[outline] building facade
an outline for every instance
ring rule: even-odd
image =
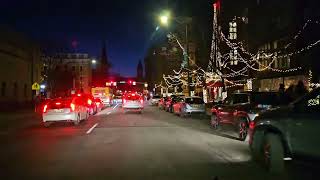
[[[22,34],[11,31],[5,28],[0,28],[0,94],[0,103],[3,104],[8,105],[8,103],[16,103],[20,104],[32,101],[33,95],[34,95],[31,87],[34,82],[40,83],[41,72],[41,68],[42,64],[40,59],[40,48],[33,42]]]
[[[91,93],[92,79],[92,59],[88,54],[72,53],[65,53],[61,54],[57,54],[51,57],[45,56],[43,58],[45,63],[44,70],[47,77],[47,84],[48,90],[52,96],[59,95],[63,92],[65,93],[71,90],[73,90],[87,93]]]

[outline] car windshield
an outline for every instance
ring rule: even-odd
[[[53,109],[59,109],[66,108],[70,108],[71,100],[72,99],[56,99],[52,100],[49,104],[48,102],[48,108]]]
[[[186,98],[185,103],[190,104],[203,104],[204,103],[202,99],[200,98]]]

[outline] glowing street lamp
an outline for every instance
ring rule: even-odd
[[[94,64],[96,64],[98,62],[94,59],[92,59],[91,63]]]
[[[169,24],[170,16],[170,12],[169,11],[165,11],[159,16],[159,20],[161,24],[161,25],[166,26],[170,25]]]

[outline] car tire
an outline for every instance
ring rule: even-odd
[[[44,127],[48,128],[51,124],[50,122],[43,122]]]
[[[240,141],[245,141],[248,136],[248,129],[249,127],[247,121],[244,119],[243,119],[239,121],[238,128],[238,133],[239,137],[238,137]]]
[[[80,115],[78,115],[76,120],[73,122],[75,126],[78,126],[80,123]]]
[[[219,126],[219,122],[217,116],[214,114],[211,115],[210,124],[211,128],[215,130],[218,130],[220,125]]]
[[[261,162],[263,159],[263,145],[264,135],[264,131],[258,130],[254,132],[252,139],[252,144],[250,146],[251,153],[252,155],[252,159],[256,161]]]
[[[283,173],[284,169],[284,149],[283,144],[280,138],[277,134],[271,133],[270,133],[266,135],[264,140],[263,147],[264,164],[268,171],[275,174]]]

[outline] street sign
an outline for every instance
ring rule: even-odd
[[[35,82],[32,86],[32,90],[36,90],[36,91],[40,90],[40,85],[39,84]]]

